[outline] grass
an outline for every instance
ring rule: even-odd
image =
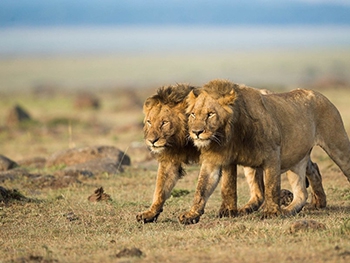
[[[89,87],[119,86],[124,87],[136,86],[147,87],[154,85],[164,85],[164,83],[187,82],[200,85],[214,78],[225,78],[236,82],[254,86],[269,85],[287,85],[292,84],[298,86],[311,79],[327,75],[335,76],[349,80],[347,73],[350,69],[350,48],[330,49],[292,49],[270,50],[231,50],[166,53],[117,55],[86,56],[64,57],[66,56],[48,57],[0,58],[0,78],[2,82],[0,89],[5,90],[27,90],[32,87],[36,87],[44,85],[63,87],[67,89],[76,88],[83,89]]]
[[[154,170],[142,175],[135,171],[129,171],[119,176],[113,176],[86,181],[83,185],[57,190],[39,189],[41,202],[23,202],[15,201],[10,205],[1,207],[0,214],[1,222],[0,252],[3,261],[18,261],[22,258],[39,257],[51,262],[116,262],[116,254],[125,248],[138,247],[143,253],[142,258],[128,258],[133,262],[177,262],[284,262],[288,261],[301,262],[308,260],[314,262],[346,262],[349,258],[350,244],[349,201],[341,197],[340,191],[345,191],[347,186],[341,187],[344,177],[336,178],[338,191],[333,191],[328,188],[330,177],[325,174],[325,183],[329,204],[325,210],[301,213],[294,217],[283,219],[261,220],[257,214],[231,219],[217,219],[216,212],[220,203],[219,191],[215,192],[209,203],[205,214],[197,225],[189,226],[180,225],[176,219],[178,213],[188,208],[192,198],[197,174],[193,171],[186,178],[191,184],[180,181],[179,186],[183,188],[187,187],[191,193],[188,195],[170,199],[156,224],[138,224],[135,219],[135,214],[149,205],[154,183]],[[290,223],[300,219],[313,219],[326,225],[326,230],[314,230],[289,233]],[[87,201],[87,196],[92,193],[96,185],[103,185],[107,193],[111,195],[113,201],[100,203],[91,203]],[[243,190],[244,180],[242,175],[239,179],[240,197],[247,197]],[[66,216],[73,212],[75,220],[71,220]],[[22,189],[27,194],[31,193],[29,189]],[[137,189],[136,195],[131,189]]]
[[[102,103],[101,109],[97,110],[73,108],[75,93],[66,91],[55,92],[48,97],[43,97],[33,93],[8,93],[0,98],[0,135],[1,153],[16,161],[37,156],[48,156],[56,151],[66,149],[71,145],[80,146],[102,144],[113,145],[127,151],[133,164],[120,175],[108,174],[82,179],[82,184],[73,184],[68,187],[55,189],[28,183],[25,178],[0,182],[1,186],[10,189],[17,189],[18,193],[31,199],[13,200],[8,203],[0,203],[0,262],[273,262],[350,262],[350,188],[346,178],[326,155],[319,149],[315,149],[312,158],[320,167],[328,203],[326,210],[304,211],[293,217],[261,220],[259,212],[243,217],[218,219],[216,215],[221,203],[220,188],[216,189],[208,203],[205,213],[198,224],[187,226],[179,225],[177,215],[190,207],[196,185],[198,166],[187,166],[187,175],[178,182],[156,224],[141,224],[136,221],[135,214],[148,208],[152,200],[157,168],[157,163],[141,156],[146,154],[139,149],[143,145],[141,121],[143,117],[141,107],[135,101],[135,97],[142,101],[155,90],[137,90],[131,95],[122,90],[111,89],[101,91],[98,95]],[[327,89],[322,91],[340,110],[347,130],[350,135],[350,110],[349,105],[350,89]],[[8,109],[16,101],[30,112],[35,121],[23,127],[7,127],[4,123]],[[314,220],[325,225],[325,229],[305,230],[291,233],[290,228],[296,220]],[[248,189],[241,169],[238,178],[239,206],[243,205],[248,199]],[[90,203],[87,198],[101,185],[113,201]],[[117,257],[118,253],[126,249],[137,248],[143,252],[140,257],[130,252],[124,257]],[[30,170],[51,175],[56,167]],[[282,175],[282,187],[290,189],[286,177]]]

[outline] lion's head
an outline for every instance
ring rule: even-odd
[[[204,148],[214,143],[220,146],[223,142],[223,140],[229,140],[233,123],[236,115],[231,106],[233,105],[237,97],[235,89],[238,85],[227,81],[218,80],[214,80],[205,85],[202,89],[197,89],[190,92],[187,101],[188,105],[187,110],[187,114],[189,115],[188,126],[189,133],[196,147],[200,148]]]
[[[186,98],[190,91],[194,88],[185,84],[178,84],[178,85],[162,87],[158,89],[156,94],[146,99],[143,109],[145,115],[144,122],[144,135],[145,143],[153,153],[158,154],[162,153],[166,149],[175,151],[181,148],[183,148],[187,141],[188,134],[187,129],[186,102]]]

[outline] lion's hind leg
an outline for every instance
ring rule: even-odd
[[[314,209],[325,208],[327,203],[326,199],[326,195],[323,188],[322,181],[321,173],[320,172],[317,164],[312,162],[313,161],[309,160],[307,165],[306,172],[306,176],[309,181],[311,188],[311,192],[312,198],[310,203],[305,206],[305,208],[310,209]]]
[[[305,158],[300,162],[292,169],[288,171],[287,170],[287,174],[288,180],[292,188],[293,195],[293,199],[292,201],[287,207],[283,208],[283,214],[287,216],[295,215],[296,214],[301,211],[304,206],[306,203],[307,198],[308,194],[306,188],[306,166],[309,159],[309,157],[308,157],[306,158]]]
[[[261,169],[255,169],[248,167],[243,167],[245,176],[250,190],[250,198],[248,202],[241,208],[239,210],[239,214],[242,215],[248,214],[258,210],[263,202],[264,200],[264,191],[263,170]]]

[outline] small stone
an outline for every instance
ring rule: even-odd
[[[322,230],[326,229],[326,227],[325,225],[314,220],[297,220],[290,225],[289,230],[290,233],[295,233],[300,231],[317,230]]]
[[[118,253],[116,255],[117,258],[128,257],[141,257],[143,254],[141,250],[137,248],[133,247],[135,248],[128,249],[130,248],[126,248],[122,250]]]

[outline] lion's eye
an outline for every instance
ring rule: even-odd
[[[162,121],[162,126],[164,126],[168,124],[170,122],[168,121]]]
[[[148,120],[146,121],[147,125],[151,126],[151,122],[152,121]]]
[[[195,114],[193,113],[192,113],[189,115],[193,118],[195,118]]]
[[[209,112],[208,114],[208,118],[211,118],[215,116],[215,113],[213,112]]]

